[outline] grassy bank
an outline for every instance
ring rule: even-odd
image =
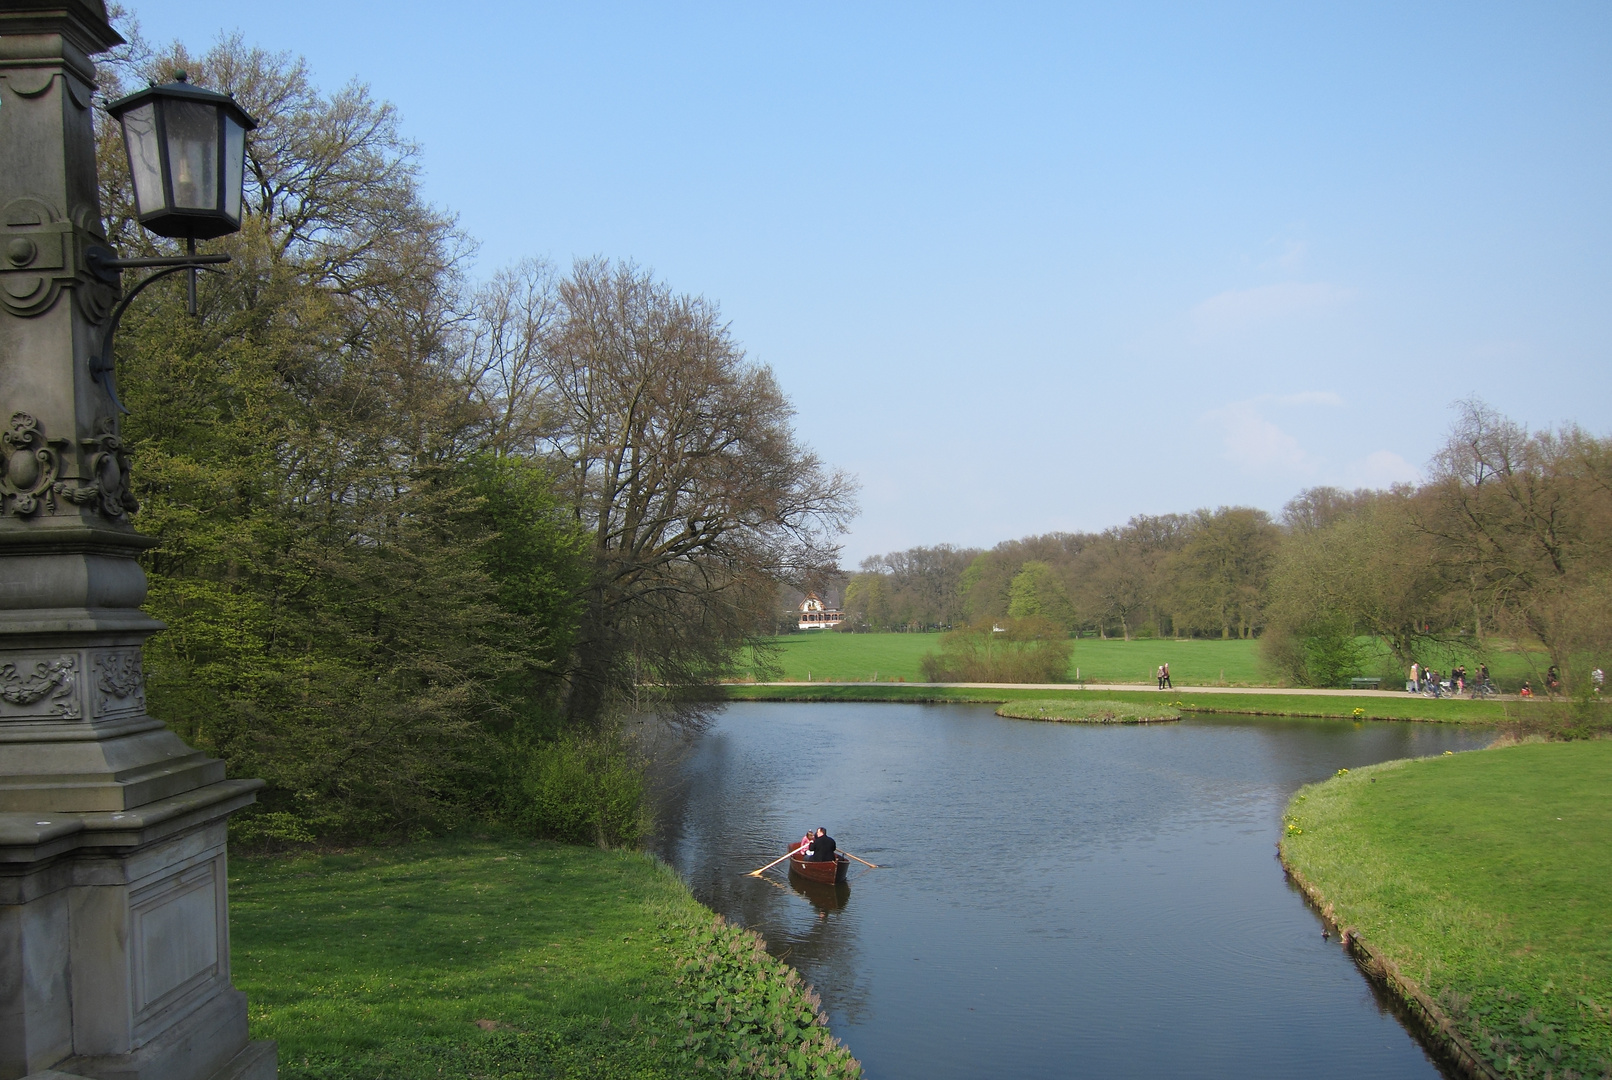
[[[1257,640],[1105,640],[1084,638],[1075,640],[1067,678],[1106,683],[1150,683],[1159,664],[1168,662],[1176,685],[1271,686],[1272,674],[1262,666]],[[926,653],[939,651],[938,633],[870,633],[806,632],[772,639],[783,680],[871,681],[922,681],[921,660]],[[1537,680],[1547,661],[1541,656],[1526,656],[1494,644],[1488,658],[1495,680],[1507,690],[1515,689],[1525,677]],[[1398,673],[1380,642],[1362,639],[1364,674]],[[1454,657],[1476,670],[1477,658],[1463,654]],[[754,667],[744,677],[754,676]]]
[[[279,1039],[282,1080],[436,1080],[442,1076],[669,1077],[699,1075],[856,1076],[860,1070],[822,1025],[815,998],[792,971],[768,957],[754,934],[723,924],[695,901],[672,871],[643,855],[501,837],[457,837],[399,847],[320,855],[231,858],[234,983],[249,995],[253,1037]]]
[[[1499,724],[1514,718],[1520,711],[1546,706],[1465,699],[1434,699],[1411,695],[1400,697],[1282,694],[1239,694],[1235,692],[1194,695],[1152,691],[1103,691],[1027,689],[980,689],[881,684],[853,685],[756,686],[740,684],[723,687],[731,700],[776,701],[855,701],[1000,703],[1036,699],[1078,699],[1083,695],[1130,702],[1178,705],[1185,712],[1380,720],[1414,720],[1438,722]]]
[[[1436,1026],[1444,1022],[1454,1043],[1496,1075],[1523,1077],[1602,1077],[1612,1073],[1612,740],[1564,743],[1537,743],[1359,769],[1301,790],[1291,802],[1281,856],[1329,915]]]

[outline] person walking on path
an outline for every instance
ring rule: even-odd
[[[1409,690],[1414,693],[1419,693],[1421,689],[1420,674],[1420,666],[1414,661],[1410,667],[1409,676]]]
[[[1162,680],[1160,689],[1167,688],[1173,689],[1173,683],[1171,680],[1169,666],[1166,661],[1161,667]]]
[[[1155,677],[1157,684],[1157,689],[1164,690],[1165,680],[1164,668],[1161,664],[1155,671]]]

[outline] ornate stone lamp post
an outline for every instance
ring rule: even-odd
[[[129,467],[110,370],[110,338],[120,314],[120,274],[125,267],[156,266],[156,276],[226,259],[194,254],[194,242],[239,228],[242,146],[252,121],[230,99],[182,84],[155,87],[115,103],[127,137],[142,224],[159,233],[191,240],[189,256],[121,261],[107,247],[98,204],[91,105],[95,78],[90,56],[121,42],[107,22],[103,0],[0,0],[0,1080],[53,1072],[109,1080],[263,1080],[276,1076],[274,1044],[248,1042],[245,998],[230,982],[225,856],[226,818],[253,800],[261,781],[225,779],[223,763],[194,750],[145,711],[140,645],[163,626],[140,611],[147,584],[135,557],[153,542],[133,531]]]

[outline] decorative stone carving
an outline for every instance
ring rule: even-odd
[[[26,317],[43,314],[55,304],[63,284],[76,276],[69,263],[72,252],[73,226],[61,221],[53,208],[42,200],[24,197],[12,200],[0,212],[0,304],[13,314]]]
[[[122,522],[139,509],[139,503],[131,491],[130,478],[132,464],[126,445],[116,431],[115,420],[104,416],[99,422],[97,436],[79,441],[89,454],[88,469],[91,482],[75,486],[63,480],[53,484],[53,492],[76,505],[93,505],[105,516],[114,521]]]
[[[0,211],[0,305],[15,315],[27,317],[42,315],[53,307],[63,287],[71,287],[81,311],[92,324],[99,325],[107,318],[120,292],[115,278],[106,280],[89,271],[88,249],[106,244],[97,209],[86,206],[76,208],[71,222],[63,221],[56,209],[39,198],[14,199]]]
[[[127,712],[143,712],[145,707],[144,678],[140,649],[129,649],[93,653],[92,660],[94,683],[94,716],[101,717]]]
[[[99,326],[106,322],[121,294],[121,288],[115,273],[108,279],[92,272],[79,274],[73,290],[74,299],[80,311],[91,324]],[[76,264],[82,268],[90,265],[88,254],[91,249],[104,248],[107,242],[105,231],[101,223],[98,207],[80,204],[73,210],[72,219],[75,225],[78,247]],[[67,80],[70,87],[75,85],[74,80]]]
[[[74,719],[82,718],[82,709],[76,692],[77,676],[77,658],[71,654],[57,658],[0,665],[0,701],[21,708],[23,716]]]
[[[60,457],[40,429],[37,420],[30,414],[19,412],[12,415],[8,429],[0,434],[0,501],[5,513],[26,517],[38,511],[42,504],[53,507],[52,495],[60,467]]]

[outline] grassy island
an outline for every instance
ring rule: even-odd
[[[1457,1057],[1489,1075],[1513,1077],[1598,1078],[1612,1073],[1612,740],[1535,743],[1357,769],[1299,791],[1289,805],[1281,852],[1285,866],[1374,971],[1384,977]]]
[[[996,715],[1008,718],[1072,723],[1129,724],[1179,721],[1182,715],[1180,710],[1167,705],[1152,703],[1076,698],[1034,699],[1005,703],[996,710]]]
[[[791,969],[767,955],[757,935],[725,923],[695,901],[672,871],[647,856],[514,838],[463,836],[393,848],[288,857],[233,857],[231,864],[234,983],[249,994],[253,1037],[279,1039],[282,1080],[438,1080],[441,1076],[595,1078],[652,1078],[715,1075],[856,1077],[861,1069],[825,1026],[816,996]]]
[[[1099,694],[1104,701],[1166,704],[1185,713],[1225,713],[1358,720],[1409,720],[1500,725],[1545,707],[1547,703],[1525,703],[1450,698],[1434,699],[1416,695],[1390,696],[1337,694],[1327,696],[1298,694],[1229,692],[1206,693],[1111,690],[1087,691],[1073,685],[1067,690],[922,686],[882,683],[852,684],[815,683],[788,685],[729,684],[721,688],[725,699],[739,701],[829,701],[999,704],[1032,700],[1076,701]]]

